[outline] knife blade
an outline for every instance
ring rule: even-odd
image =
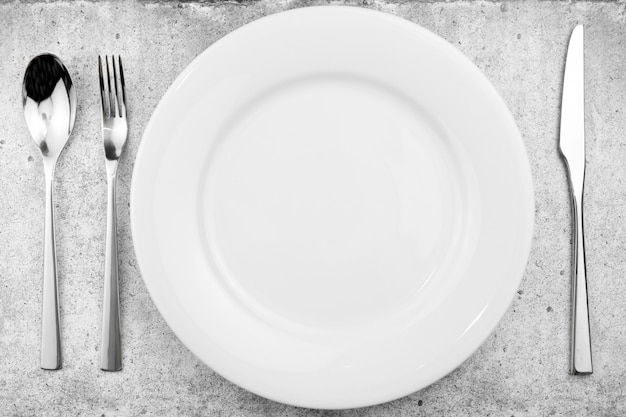
[[[573,31],[569,43],[565,67],[562,97],[559,147],[567,169],[569,181],[570,196],[572,204],[572,307],[570,373],[574,375],[579,374],[589,374],[593,372],[589,321],[583,217],[583,202],[585,171],[584,98],[584,30],[582,25],[577,25]]]

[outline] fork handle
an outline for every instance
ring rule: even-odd
[[[107,371],[118,371],[122,369],[121,346],[120,317],[118,279],[117,229],[116,208],[116,164],[108,175],[108,192],[107,215],[106,244],[105,257],[102,335],[100,369]]]
[[[571,366],[570,373],[574,375],[579,374],[591,374],[593,371],[588,306],[584,238],[583,222],[582,195],[576,195],[572,194],[573,204],[573,245],[572,268],[572,318],[571,341]]]
[[[40,365],[42,369],[51,370],[60,369],[62,365],[59,308],[57,276],[57,269],[55,243],[54,222],[53,179],[54,164],[45,166],[45,178],[46,184],[44,230],[43,279],[42,300],[42,316],[41,339]]]

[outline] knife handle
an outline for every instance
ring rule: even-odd
[[[571,362],[570,373],[573,375],[584,374],[591,374],[593,371],[587,293],[586,270],[584,240],[582,191],[579,196],[572,193],[573,205],[573,230],[572,234],[573,238],[572,275],[572,318],[571,341]]]

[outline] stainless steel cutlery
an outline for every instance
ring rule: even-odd
[[[105,265],[101,356],[100,361],[100,368],[107,371],[117,371],[122,368],[118,279],[116,192],[117,167],[127,139],[128,129],[124,75],[121,58],[112,56],[110,66],[107,56],[104,61],[106,68],[103,72],[102,60],[99,56],[99,75],[102,110],[102,134],[104,146],[108,188],[107,219]]]
[[[71,134],[76,116],[76,92],[68,71],[59,58],[50,54],[42,54],[32,59],[26,68],[22,89],[22,103],[27,126],[32,137],[42,153],[45,178],[46,195],[44,237],[41,343],[41,368],[51,370],[59,369],[62,365],[61,340],[54,221],[53,181],[56,163]],[[122,369],[121,352],[117,248],[116,193],[116,179],[118,163],[123,151],[128,131],[124,74],[121,59],[112,57],[110,66],[108,57],[104,58],[105,71],[101,57],[98,58],[102,111],[102,130],[108,186],[107,225],[105,254],[102,341],[100,364],[101,370],[116,371]]]
[[[583,26],[579,25],[573,30],[569,44],[565,69],[562,99],[560,135],[560,151],[567,167],[572,205],[573,246],[572,255],[572,316],[571,339],[571,364],[570,373],[575,374],[588,374],[593,373],[588,308],[586,271],[584,239],[583,206],[584,181],[585,177],[584,88],[584,41]]]
[[[32,59],[28,65],[25,73],[22,92],[24,113],[29,131],[42,154],[45,177],[45,208],[42,309],[40,366],[44,369],[54,370],[62,367],[59,309],[54,221],[54,203],[53,194],[54,172],[57,161],[70,136],[74,125],[76,113],[76,93],[68,71],[59,58],[50,54],[43,54]]]

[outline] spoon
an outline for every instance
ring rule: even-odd
[[[42,54],[32,59],[26,69],[22,88],[23,106],[26,122],[31,135],[42,153],[46,188],[44,237],[41,348],[40,364],[43,369],[55,370],[61,368],[62,361],[61,357],[60,324],[58,300],[56,254],[54,230],[53,180],[56,163],[73,129],[76,113],[76,93],[68,71],[59,58],[50,54]]]

